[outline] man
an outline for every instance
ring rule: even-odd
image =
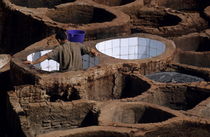
[[[99,54],[96,50],[83,45],[80,43],[69,42],[67,39],[66,33],[62,31],[57,33],[56,34],[55,38],[56,38],[60,45],[59,45],[54,49],[50,52],[42,56],[36,60],[34,61],[26,61],[23,63],[28,64],[32,64],[32,65],[40,63],[45,60],[47,59],[51,59],[57,61],[60,65],[59,70],[61,71],[65,71],[78,70],[82,69],[82,55],[87,54],[89,54],[93,56],[98,56]]]

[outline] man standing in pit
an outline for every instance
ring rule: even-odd
[[[82,68],[82,55],[87,54],[94,56],[98,56],[100,54],[95,49],[85,46],[84,45],[80,43],[70,42],[67,40],[67,36],[65,32],[64,31],[60,31],[56,33],[55,37],[57,40],[59,44],[57,47],[50,52],[42,56],[36,60],[34,61],[24,61],[25,64],[32,64],[32,65],[40,63],[45,60],[48,59],[48,60],[51,59],[56,61],[60,64],[59,71],[66,71],[81,70]]]

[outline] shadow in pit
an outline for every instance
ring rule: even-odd
[[[53,8],[58,5],[66,3],[68,3],[76,1],[77,0],[52,0],[54,1],[50,0],[10,0],[11,2],[17,5],[30,8]]]
[[[184,37],[179,38],[175,39],[174,40],[176,47],[179,48],[184,51],[188,51],[203,52],[210,51],[210,40],[207,36],[193,35],[192,36]]]
[[[9,99],[8,93],[6,96],[6,107],[5,111],[6,115],[5,120],[6,122],[4,126],[6,127],[6,134],[8,135],[4,137],[27,137],[27,136],[23,131],[21,125],[20,118],[18,117],[23,115],[24,114],[15,112],[14,107],[11,103]]]
[[[174,86],[161,87],[157,89],[154,90],[154,92],[152,91],[146,93],[144,97],[141,98],[142,101],[144,101],[160,105],[168,107],[172,109],[179,110],[185,110],[185,111],[193,108],[200,103],[210,97],[210,93],[208,90],[195,88],[194,87],[178,86],[174,85]]]
[[[134,97],[140,95],[144,92],[148,90],[150,88],[150,84],[138,77],[134,75],[130,75],[117,73],[115,74],[104,76],[94,80],[89,80],[85,86],[84,84],[85,88],[84,86],[85,91],[84,92],[88,95],[80,98],[83,98],[91,100],[101,101],[126,98]]]
[[[113,0],[115,1],[111,0],[102,1],[100,0],[92,0],[100,4],[102,4],[110,6],[120,6],[128,4],[133,2],[136,0]]]

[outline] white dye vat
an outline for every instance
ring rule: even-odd
[[[97,50],[98,50],[104,54],[111,56],[115,58],[122,59],[126,59],[130,60],[135,59],[142,59],[154,57],[159,55],[165,52],[165,48],[166,48],[165,44],[159,41],[147,38],[133,37],[129,37],[131,38],[126,38],[114,39],[101,42],[97,44],[96,45]]]
[[[59,71],[59,63],[53,60],[46,60],[38,64],[32,65],[37,69],[39,69],[45,71],[50,71],[48,72],[55,71]],[[97,66],[95,65],[99,64],[99,62],[98,57],[92,57],[88,55],[84,55],[83,57],[82,55],[83,61],[83,69],[86,69],[90,67]],[[47,53],[53,50],[43,50],[45,51],[41,51],[33,53],[27,56],[27,60],[30,61],[34,61],[42,56]]]

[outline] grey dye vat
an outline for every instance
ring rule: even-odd
[[[199,77],[190,75],[177,72],[159,72],[157,73],[150,74],[148,75],[144,75],[147,77],[152,80],[159,82],[166,83],[178,83],[193,82],[204,81],[204,79]]]

